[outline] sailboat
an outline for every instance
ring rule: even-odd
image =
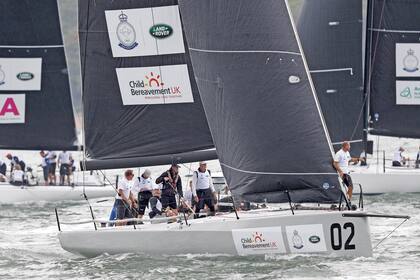
[[[154,125],[147,122],[148,111],[163,110],[163,118],[172,117],[174,123],[185,122],[185,118],[173,118],[193,108],[203,111],[189,120],[201,123],[200,129],[190,134],[173,133],[170,139],[164,137],[156,139],[146,150],[152,153],[156,146],[164,150],[184,148],[184,157],[165,156],[173,162],[186,162],[191,159],[191,150],[199,151],[214,146],[228,184],[236,199],[277,203],[289,203],[286,208],[262,209],[195,219],[180,217],[173,223],[149,223],[146,219],[142,225],[114,227],[96,227],[102,220],[94,218],[88,221],[63,222],[56,211],[61,246],[67,251],[89,257],[105,253],[185,254],[190,253],[205,253],[238,255],[308,253],[331,254],[339,256],[372,256],[372,251],[367,212],[345,210],[340,207],[304,208],[293,203],[338,204],[345,199],[337,174],[332,167],[332,149],[330,140],[314,90],[287,1],[189,0],[178,1],[168,0],[153,4],[149,1],[91,1],[79,1],[80,18],[81,45],[84,82],[84,104],[95,109],[85,110],[85,125],[86,140],[96,128],[95,122],[105,115],[117,122],[124,136],[127,124],[142,127],[141,131],[133,128],[132,133],[142,133],[147,141],[152,126],[157,136],[169,130],[167,124],[159,125],[160,117],[153,117]],[[154,88],[160,100],[165,96],[163,90],[172,85],[171,73],[163,70],[172,63],[183,63],[189,72],[177,71],[177,82],[190,78],[193,100],[182,104],[159,100],[156,104],[146,104],[142,96],[124,104],[127,82],[118,75],[135,69],[132,80],[139,81],[137,90],[151,90],[141,83],[142,74],[162,77],[159,87]],[[137,157],[132,162],[150,161],[152,156],[157,161],[165,160],[164,155],[147,156],[140,140],[135,143],[104,137],[86,141],[87,150],[108,145],[101,152],[119,150],[111,155],[124,160],[90,159],[91,164],[107,166],[124,164],[125,148],[117,149],[121,142]],[[209,135],[207,146],[194,146],[191,141]],[[131,30],[126,38],[116,36],[122,25]],[[155,30],[163,31],[158,35],[180,41],[167,41],[155,37]],[[94,229],[74,225],[94,222]],[[101,103],[108,99],[114,101],[105,108]],[[64,224],[70,224],[77,229],[64,230]],[[138,67],[154,67],[145,72]],[[176,147],[168,145],[172,141],[179,143]],[[189,145],[185,147],[180,144],[181,139]],[[173,50],[182,43],[184,48]],[[183,17],[181,24],[178,9]]]
[[[418,45],[420,15],[416,11],[420,6],[419,1],[347,0],[338,1],[330,0],[311,0],[304,2],[299,19],[298,30],[307,56],[308,62],[327,125],[336,149],[340,148],[341,143],[346,140],[351,141],[353,157],[358,157],[364,151],[372,153],[373,143],[368,140],[368,135],[376,135],[415,138],[420,138],[418,120],[418,103],[414,97],[416,82],[420,76],[416,63],[416,49]],[[391,162],[386,162],[383,153],[378,150],[374,154],[375,158],[368,161],[368,166],[353,166],[351,175],[354,182],[361,185],[365,194],[375,194],[393,192],[420,192],[420,170],[406,167],[396,168],[391,166]],[[401,96],[408,89],[412,98]],[[361,188],[355,187],[355,193],[359,192]],[[411,68],[405,67],[412,62]]]
[[[0,149],[29,150],[60,150],[75,151],[80,149],[76,139],[75,122],[70,91],[68,74],[57,4],[57,0],[46,0],[38,3],[21,1],[1,1],[0,6],[2,13],[0,31],[1,42],[0,51]],[[13,186],[8,183],[0,183],[0,203],[10,203],[28,201],[49,201],[83,199],[84,186],[27,186],[19,187]],[[97,184],[97,186],[89,186],[88,194],[93,198],[113,195],[115,191],[110,187]]]

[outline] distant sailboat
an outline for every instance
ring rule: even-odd
[[[0,149],[33,150],[76,150],[80,149],[77,141],[74,116],[70,92],[69,81],[57,5],[57,0],[47,0],[38,2],[5,0],[0,2],[0,8],[2,12],[0,19],[0,130]],[[83,199],[83,186],[44,186],[18,187],[5,183],[0,183],[0,203],[10,203],[26,201],[49,201]],[[89,188],[87,192],[91,197],[102,197],[112,195],[115,191],[110,187],[98,186]]]
[[[205,115],[201,115],[208,123],[226,179],[235,197],[255,201],[337,203],[344,197],[337,174],[332,167],[332,150],[329,137],[324,123],[286,1],[269,1],[179,0],[182,19],[195,77],[204,107]],[[150,224],[146,221],[141,225],[111,228],[60,230],[58,237],[63,248],[68,251],[86,256],[94,256],[104,253],[140,252],[150,254],[223,253],[236,255],[304,253],[333,254],[339,256],[371,256],[372,252],[368,221],[369,214],[363,211],[341,211],[337,208],[316,208],[309,210],[303,210],[296,206],[293,216],[287,209],[275,210],[271,209],[241,212],[238,218],[231,214],[192,220],[180,218],[177,223]],[[161,1],[156,7],[149,1],[92,1],[79,1],[89,6],[88,10],[81,4],[82,11],[90,11],[91,17],[87,17],[88,35],[96,44],[87,44],[92,48],[98,48],[101,60],[110,62],[110,76],[123,60],[125,67],[136,67],[149,65],[141,55],[135,59],[112,59],[111,49],[119,46],[111,46],[114,29],[109,30],[109,21],[113,21],[116,28],[119,23],[114,18],[105,20],[103,14],[115,16],[125,13],[127,21],[142,15],[141,25],[135,34],[157,24],[153,20],[147,21],[147,16],[162,17],[160,8],[178,10],[177,1],[171,0]],[[123,107],[116,81],[117,69],[111,85],[115,96],[110,116]],[[167,60],[167,56],[155,54],[153,63],[163,63],[162,70]],[[168,116],[181,108],[171,104],[164,104]],[[156,127],[158,135],[165,132],[166,125]],[[156,145],[166,143],[164,138],[156,140]],[[146,108],[150,110],[163,105],[151,105]],[[126,118],[121,124],[123,128],[130,121]],[[186,136],[174,133],[175,140]],[[195,106],[201,106],[198,99],[194,99]],[[139,116],[136,123],[147,120]],[[131,240],[136,242],[121,243],[120,240]],[[102,32],[106,27],[108,22],[108,32]],[[89,110],[86,114],[92,114],[95,110]],[[169,25],[163,20],[160,24]],[[131,32],[131,45],[134,40]],[[178,78],[183,79],[180,72]]]
[[[310,0],[304,2],[299,20],[299,33],[308,57],[308,61],[329,130],[338,148],[341,141],[350,140],[352,147],[352,154],[358,158],[362,150],[369,151],[367,139],[367,130],[372,135],[380,135],[401,137],[420,138],[420,127],[418,122],[419,104],[414,97],[414,92],[420,77],[413,48],[420,46],[418,39],[420,34],[418,9],[420,5],[419,1],[345,0]],[[364,193],[373,194],[391,192],[420,192],[420,170],[405,168],[396,168],[386,167],[385,159],[376,152],[377,159],[369,162],[369,166],[363,167],[353,166],[353,181],[362,185]],[[362,16],[363,7],[367,13],[367,18]],[[405,70],[404,61],[408,64],[410,71]],[[407,90],[411,92],[411,98],[406,94]],[[355,187],[355,193],[359,192],[359,188]],[[366,128],[363,135],[362,126]],[[366,34],[366,40],[362,39]]]

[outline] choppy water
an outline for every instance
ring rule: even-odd
[[[0,206],[0,279],[7,279],[102,279],[107,278],[124,279],[286,279],[420,279],[420,194],[401,195],[397,194],[390,194],[365,198],[366,208],[372,211],[412,215],[412,219],[408,221],[376,249],[372,258],[340,259],[322,256],[307,256],[303,255],[281,256],[236,257],[220,255],[189,255],[153,257],[133,254],[105,255],[89,259],[76,256],[62,250],[56,237],[57,229],[54,213],[55,204],[34,204],[6,205]],[[59,203],[61,219],[89,219],[89,213],[85,202]],[[371,219],[371,230],[374,245],[396,226],[400,223],[400,220],[385,219]],[[109,209],[103,206],[111,202],[100,203],[92,202],[98,215],[107,213]]]

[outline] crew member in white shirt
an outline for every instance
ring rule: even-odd
[[[56,169],[57,156],[55,152],[53,151],[48,151],[47,156],[46,154],[46,159],[48,163],[49,168],[48,172],[49,176],[49,184],[52,185],[56,185],[56,177],[55,173]]]
[[[420,147],[419,145],[419,149],[417,153],[416,158],[415,168],[419,168],[420,164]]]
[[[216,201],[215,191],[210,171],[207,168],[207,163],[203,161],[199,163],[199,169],[194,172],[192,182],[192,191],[195,202],[197,203],[195,211],[196,215],[195,216],[197,219],[199,211],[207,205],[210,210],[212,216],[215,214],[215,207],[213,202],[213,198]]]
[[[43,170],[43,174],[44,182],[45,185],[48,185],[49,169],[48,162],[46,158],[46,154],[45,151],[41,150],[40,152],[41,160],[41,166]]]
[[[71,153],[67,151],[63,151],[59,154],[58,159],[59,168],[60,176],[60,185],[64,185],[65,178],[67,175],[67,182],[69,186],[70,184],[70,177],[72,173],[72,168],[71,168],[73,160]]]
[[[136,201],[138,208],[138,218],[142,218],[145,212],[146,207],[148,207],[149,201],[152,196],[153,182],[153,181],[150,176],[151,176],[151,171],[147,168],[142,174],[141,176],[135,179],[134,178],[134,183],[131,192],[135,201]]]
[[[342,145],[342,148],[335,154],[333,163],[334,167],[337,171],[342,179],[344,184],[346,185],[348,189],[347,192],[349,200],[351,200],[353,191],[353,185],[352,180],[349,174],[349,162],[354,162],[356,165],[359,161],[359,158],[352,158],[349,153],[350,149],[350,143],[346,141],[344,141]]]
[[[134,174],[132,170],[129,169],[124,172],[124,178],[118,182],[116,200],[114,206],[116,208],[116,212],[117,220],[121,220],[132,217],[131,210],[135,202],[131,193],[131,189],[134,182],[133,180]],[[126,222],[117,222],[116,226],[126,225]]]
[[[20,165],[15,163],[14,168],[11,174],[11,178],[10,183],[13,185],[18,186],[22,186],[24,181],[24,173],[21,169]]]
[[[393,159],[392,166],[399,167],[406,164],[407,160],[408,162],[409,160],[410,159],[405,157],[401,154],[406,150],[402,147],[398,147],[400,148],[396,151],[394,153]]]

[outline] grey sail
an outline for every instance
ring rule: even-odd
[[[177,2],[173,0],[155,1],[132,1],[91,0],[79,2],[79,28],[82,68],[85,144],[88,157],[87,168],[114,168],[153,163],[161,164],[188,160],[197,157],[197,152],[202,152],[203,159],[213,159],[217,157],[196,84],[193,77],[192,68],[181,25]]]
[[[338,177],[332,166],[332,152],[327,133],[309,77],[306,71],[304,58],[299,46],[285,2],[276,0],[259,1],[255,0],[236,1],[214,0],[181,0],[180,5],[182,18],[195,74],[212,135],[226,180],[235,196],[252,201],[287,202],[286,190],[288,190],[293,201],[305,201],[328,202],[337,201],[340,196]]]
[[[306,0],[301,10],[298,23],[298,31],[318,97],[333,144],[335,151],[341,147],[341,142],[346,140],[351,141],[352,152],[359,155],[363,149],[363,83],[363,39],[362,0]]]
[[[62,36],[56,0],[33,1],[15,0],[0,1],[1,18],[0,22],[0,149],[18,149],[35,150],[39,149],[60,150],[72,150],[77,149],[75,126],[74,116]]]
[[[367,40],[368,44],[367,77],[367,89],[370,99],[370,116],[372,128],[370,132],[375,135],[420,138],[420,124],[419,120],[420,108],[420,72],[419,68],[420,50],[419,38],[420,34],[420,1],[414,0],[395,0],[391,1],[377,0],[370,0],[368,10],[368,25]]]

